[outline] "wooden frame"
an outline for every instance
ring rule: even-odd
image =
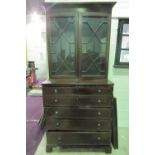
[[[79,26],[80,24],[79,29],[79,45],[80,49],[82,49],[81,44],[80,46],[81,41],[80,41],[82,36],[82,32],[81,34],[82,28],[82,17],[86,17],[84,16],[91,17],[107,17],[108,21],[107,22],[108,27],[112,26],[109,24],[111,24],[110,20],[111,22],[111,18],[110,14],[105,12],[106,13],[100,12],[89,12],[89,13],[87,12],[83,13],[83,12],[79,14],[79,23],[80,21]],[[105,74],[103,75],[81,75],[81,70],[80,72],[81,64],[81,59],[79,59],[79,72],[81,78],[89,79],[90,78],[100,78],[98,79],[102,78],[100,79],[105,78],[107,78],[108,74],[108,65],[109,55],[109,51],[110,35],[110,29],[108,29],[107,34],[106,52],[106,61]],[[81,57],[81,50],[79,52],[79,58]]]
[[[45,125],[46,133],[46,152],[51,152],[56,145],[62,149],[65,147],[72,148],[97,149],[102,148],[104,152],[111,153],[112,149],[112,144],[115,149],[118,149],[117,121],[116,100],[114,100],[113,89],[114,84],[108,80],[107,76],[108,72],[109,48],[110,40],[111,14],[112,6],[116,3],[69,3],[65,4],[61,3],[52,3],[46,7],[47,25],[47,38],[49,65],[49,71],[50,73],[49,80],[43,83],[43,100],[44,112],[41,120],[40,121],[40,125]],[[56,17],[59,16],[64,17],[73,16],[74,20],[69,18],[59,21],[60,18],[48,19],[52,16]],[[70,53],[72,59],[66,59]],[[51,53],[55,54],[57,52],[58,54],[51,57]],[[75,44],[71,49],[70,44]],[[102,19],[98,16],[104,17]],[[72,27],[69,26],[71,22]],[[70,35],[74,33],[76,35]],[[51,39],[52,36],[55,39]],[[74,72],[74,74],[69,74]]]
[[[95,78],[107,78],[108,73],[108,69],[109,51],[110,33],[110,29],[108,29],[107,34],[107,35],[106,56],[104,57],[106,58],[105,63],[105,73],[102,75],[85,75],[81,76],[80,69],[81,64],[80,61],[80,53],[81,55],[80,43],[81,35],[80,35],[82,27],[82,25],[81,20],[83,16],[105,16],[108,18],[108,22],[107,23],[109,28],[111,25],[111,10],[112,6],[116,3],[106,3],[108,4],[102,3],[96,4],[94,3],[95,8],[89,3],[85,3],[69,4],[71,3],[65,4],[65,8],[62,3],[60,4],[56,3],[58,4],[54,4],[50,7],[47,3],[45,6],[46,6],[46,14],[47,32],[48,30],[47,37],[48,56],[49,68],[49,75],[50,79],[53,78],[82,78],[86,79]],[[75,63],[76,67],[75,70],[75,76],[73,75],[52,75],[51,71],[50,52],[48,51],[51,51],[50,42],[50,36],[51,32],[49,22],[49,18],[53,16],[73,16],[75,19]],[[104,9],[104,13],[103,11]]]
[[[76,15],[77,17],[76,13],[63,13],[59,12],[61,13],[53,13],[46,16],[47,29],[48,31],[47,35],[47,39],[48,55],[48,60],[49,70],[49,74],[50,78],[57,78],[55,79],[60,78],[60,79],[63,78],[75,78],[77,73],[76,70],[77,72],[77,67],[76,69],[77,65],[77,40],[76,42],[77,35],[77,29],[76,31],[77,27],[76,22],[77,18]],[[48,27],[51,27],[50,22],[49,22],[51,17],[74,17],[75,19],[75,24],[74,22],[75,30],[75,75],[52,75],[51,68],[52,68],[51,59],[50,60],[52,52],[49,51],[51,51],[51,47],[50,44],[51,40],[50,36],[52,33],[50,28]]]

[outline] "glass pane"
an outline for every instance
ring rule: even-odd
[[[70,75],[75,74],[75,32],[74,17],[54,17],[52,18],[51,19],[51,56],[52,74],[55,75]]]
[[[129,24],[123,24],[123,34],[129,34]]]
[[[107,18],[105,17],[83,17],[82,20],[82,34],[81,45],[82,49],[81,54],[81,69],[82,75],[103,75],[105,72],[105,62],[106,52],[107,34]]]
[[[129,62],[129,50],[121,50],[120,58],[120,62]]]
[[[121,48],[129,49],[129,36],[122,36],[122,43]]]

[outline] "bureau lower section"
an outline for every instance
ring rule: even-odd
[[[116,101],[112,94],[113,89],[113,85],[87,86],[83,85],[77,86],[79,85],[67,86],[69,85],[64,86],[58,85],[47,84],[43,86],[43,90],[44,112],[45,123],[47,142],[46,147],[46,151],[48,152],[52,151],[52,148],[57,146],[62,147],[83,147],[96,148],[100,147],[105,148],[105,152],[110,153],[112,144],[114,148],[118,148],[117,127]]]

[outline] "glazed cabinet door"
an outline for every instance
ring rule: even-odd
[[[72,14],[67,13],[61,14],[54,14],[47,17],[47,28],[48,32],[47,36],[48,42],[48,49],[49,67],[49,71],[50,77],[54,77],[75,76],[76,74],[76,16]]]
[[[102,78],[107,76],[108,56],[109,39],[110,33],[109,26],[110,28],[110,18],[108,14],[98,13],[65,13],[63,14],[61,13],[59,14],[47,16],[47,27],[48,35],[47,33],[48,44],[48,48],[49,70],[50,78],[55,77],[100,77]]]
[[[80,49],[80,75],[83,77],[102,76],[102,77],[106,76],[107,64],[107,49],[108,37],[109,31],[108,33],[109,20],[109,16],[104,14],[92,13],[84,13],[86,14],[82,14],[79,16],[80,28],[80,36],[79,34],[80,40],[79,38],[80,45],[79,43]]]

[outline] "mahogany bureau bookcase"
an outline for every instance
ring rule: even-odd
[[[49,80],[43,83],[43,101],[44,111],[43,116],[46,132],[46,151],[49,152],[55,147],[66,148],[87,148],[102,149],[107,153],[111,153],[112,149],[112,145],[116,150],[118,147],[117,122],[117,112],[116,99],[113,95],[113,83],[107,79],[108,69],[108,61],[110,37],[111,17],[112,8],[115,3],[111,2],[109,3],[45,3],[46,13],[47,39],[49,71]]]

